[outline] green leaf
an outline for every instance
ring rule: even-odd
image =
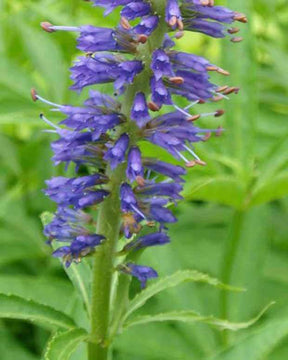
[[[163,291],[181,284],[185,282],[192,282],[205,283],[212,286],[225,290],[236,291],[243,291],[243,289],[236,288],[222,283],[215,278],[213,278],[206,274],[197,271],[191,270],[185,270],[183,271],[179,271],[167,277],[161,279],[155,282],[132,299],[129,305],[125,318],[129,316],[135,311],[144,305],[150,298]]]
[[[13,275],[0,275],[0,294],[10,295],[14,295],[52,307],[60,311],[67,312],[75,298],[75,293],[71,285],[67,279],[67,281],[54,277],[44,277]]]
[[[161,360],[165,359],[174,360],[197,360],[201,358],[198,349],[193,345],[187,341],[188,337],[184,335],[182,331],[173,327],[168,323],[152,323],[145,326],[131,327],[115,339],[114,349],[117,353],[117,360],[119,355],[119,360]],[[193,359],[191,359],[191,353],[193,353]],[[191,338],[191,329],[190,331],[190,338]]]
[[[271,353],[281,340],[285,338],[288,334],[288,320],[284,318],[285,319],[279,320],[274,320],[269,322],[265,325],[259,328],[255,331],[251,333],[246,337],[239,342],[213,357],[209,358],[209,360],[262,360],[266,359],[267,355]]]
[[[17,148],[9,138],[1,134],[0,135],[0,161],[12,172],[18,175],[20,174],[20,165],[19,160],[17,157]]]
[[[39,360],[39,357],[35,355],[26,348],[19,343],[7,330],[1,327],[0,328],[0,348],[1,360]]]
[[[149,315],[139,316],[129,321],[124,324],[124,328],[126,328],[137,325],[146,324],[153,322],[176,321],[184,322],[188,323],[199,322],[211,325],[216,327],[221,330],[225,330],[236,331],[247,328],[251,326],[257,322],[262,316],[274,303],[272,303],[267,306],[254,318],[246,322],[234,323],[227,320],[219,319],[212,316],[203,316],[196,312],[192,311],[177,311],[159,314],[153,315]]]
[[[268,202],[285,197],[288,193],[288,175],[287,171],[285,171],[275,176],[272,180],[268,181],[262,186],[256,189],[251,200],[251,205],[256,205]]]
[[[92,281],[91,277],[92,277],[91,267],[86,259],[82,259],[81,263],[76,264],[72,263],[68,268],[64,266],[64,269],[74,286],[77,290],[79,294],[85,305],[88,315],[90,314],[91,308],[91,290],[90,286]],[[44,213],[41,217],[42,222],[49,220],[49,213]],[[57,248],[54,243],[52,248],[56,249]]]
[[[75,326],[74,321],[67,315],[48,306],[34,302],[34,301],[24,299],[20,297],[12,295],[6,295],[0,294],[0,318],[11,319],[18,319],[36,322],[45,326],[46,327],[54,329],[57,328],[70,329]]]
[[[74,285],[78,291],[85,305],[88,314],[90,314],[91,308],[91,291],[90,287],[92,280],[91,281],[92,272],[91,274],[91,269],[88,262],[84,259],[82,259],[81,263],[77,264],[73,264],[68,268],[65,267],[65,271]]]
[[[76,349],[79,344],[87,339],[88,335],[87,332],[81,329],[74,329],[61,333],[57,333],[53,336],[49,342],[44,356],[44,360],[69,360],[70,356]]]
[[[49,79],[49,89],[51,89],[51,96],[53,93],[53,98],[57,100],[61,100],[67,83],[66,69],[64,55],[61,48],[55,41],[40,30],[37,31],[23,21],[20,24],[19,20],[16,24],[24,46],[24,50],[37,71],[47,79]],[[41,46],[41,51],[38,50]]]
[[[233,176],[220,175],[216,177],[203,177],[195,179],[191,178],[186,184],[184,189],[183,196],[188,199],[197,200],[203,200],[215,202],[221,204],[228,205],[232,207],[239,208],[242,206],[245,195],[245,189],[242,183]]]

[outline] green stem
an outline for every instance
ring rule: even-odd
[[[96,251],[94,259],[92,285],[91,328],[91,332],[90,341],[88,345],[88,356],[89,360],[107,360],[109,352],[108,336],[111,308],[110,309],[112,280],[116,251],[116,246],[118,241],[121,222],[121,217],[119,193],[121,184],[125,179],[125,163],[114,171],[107,174],[110,178],[110,196],[101,204],[97,221],[97,233],[105,236],[107,241]],[[166,0],[151,0],[154,11],[160,16],[160,22],[158,28],[149,39],[147,43],[139,46],[138,52],[135,57],[143,61],[145,68],[143,72],[135,78],[134,83],[128,87],[123,100],[122,112],[129,120],[132,105],[137,92],[141,91],[147,94],[149,93],[151,55],[154,50],[160,47],[167,29],[164,16],[166,4]],[[129,278],[120,275],[119,287],[117,293],[117,299],[122,304],[118,314],[114,314],[115,323],[113,333],[116,333],[122,318],[123,311],[125,311],[128,300],[129,284]],[[128,120],[128,124],[122,129],[129,134],[131,144],[135,144],[139,139],[139,130],[134,122]]]
[[[106,360],[108,353],[108,347],[106,343],[109,321],[110,305],[111,285],[114,268],[114,258],[119,234],[121,217],[120,207],[119,190],[122,182],[125,176],[125,166],[119,166],[111,175],[110,189],[111,193],[109,197],[103,203],[100,208],[97,221],[98,225],[96,232],[106,237],[106,241],[96,252],[94,260],[93,272],[92,289],[91,328],[91,342],[88,347],[89,353],[89,359]]]
[[[125,274],[120,274],[118,281],[117,292],[115,299],[115,308],[114,315],[110,330],[109,338],[112,339],[114,338],[122,324],[122,320],[126,312],[129,302],[129,289],[131,281],[130,277]]]
[[[243,211],[237,210],[234,212],[233,219],[231,229],[225,249],[222,262],[221,279],[225,284],[230,284],[232,275],[233,268],[238,249],[240,244],[243,225],[245,214]],[[221,317],[225,319],[229,318],[229,297],[230,293],[227,291],[222,291],[220,295]],[[225,330],[222,337],[224,345],[228,345],[229,341],[228,334]]]

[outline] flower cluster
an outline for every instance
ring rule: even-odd
[[[195,153],[193,144],[207,140],[214,130],[198,128],[195,124],[196,119],[206,116],[220,116],[224,113],[221,109],[208,114],[191,114],[190,109],[195,105],[223,99],[229,94],[238,92],[238,88],[213,84],[210,79],[210,72],[215,71],[223,75],[229,75],[229,73],[199,56],[173,50],[174,40],[184,35],[184,31],[200,32],[216,38],[229,35],[234,43],[241,39],[232,36],[240,30],[230,26],[233,21],[247,22],[244,15],[214,4],[214,0],[166,0],[165,14],[158,14],[153,1],[137,0],[93,0],[94,5],[104,7],[106,14],[121,5],[121,22],[113,29],[90,26],[73,27],[53,25],[47,22],[40,24],[46,32],[71,31],[78,33],[77,48],[87,54],[78,58],[71,70],[72,89],[80,92],[88,86],[112,82],[115,91],[114,97],[90,89],[88,98],[81,107],[51,103],[32,89],[32,98],[46,103],[64,114],[66,118],[57,126],[41,114],[41,118],[53,127],[58,139],[52,143],[54,164],[75,164],[76,173],[85,170],[85,175],[73,178],[55,177],[48,181],[45,193],[59,206],[52,222],[46,226],[44,231],[50,242],[56,240],[65,244],[54,252],[54,256],[63,258],[67,266],[96,250],[106,240],[104,234],[96,234],[92,211],[109,196],[109,174],[124,163],[126,168],[126,179],[119,189],[122,217],[121,234],[127,238],[127,243],[120,253],[125,255],[144,248],[168,243],[167,225],[177,220],[169,208],[169,204],[175,204],[180,200],[186,169],[205,164]],[[144,288],[148,279],[158,276],[156,271],[146,266],[138,265],[128,260],[119,266],[118,270],[138,278]],[[142,155],[139,141],[147,141],[166,150],[182,165],[175,165]],[[122,109],[127,91],[145,70],[148,86],[135,90],[129,111]],[[153,35],[159,26],[166,27],[166,34],[158,40],[158,46],[153,48],[149,56],[143,57],[143,50]],[[186,99],[187,104],[185,108],[177,106],[178,97]],[[165,111],[158,112],[163,106]]]

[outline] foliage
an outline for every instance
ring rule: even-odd
[[[147,314],[155,314],[154,320],[163,320],[163,314],[170,314],[169,322],[133,327],[124,332],[117,340],[113,355],[116,360],[176,359],[227,360],[280,360],[288,357],[288,348],[285,342],[288,332],[287,288],[288,256],[287,227],[288,203],[286,197],[288,193],[287,150],[288,78],[284,70],[288,61],[287,18],[287,7],[284,0],[235,0],[231,6],[246,13],[250,20],[243,44],[236,46],[226,41],[221,49],[218,40],[204,40],[201,36],[189,35],[179,42],[179,47],[199,53],[199,47],[205,50],[207,56],[230,71],[229,83],[240,85],[240,95],[231,98],[223,126],[226,130],[221,138],[215,138],[196,149],[209,165],[205,168],[191,170],[184,194],[190,202],[175,209],[181,221],[171,227],[173,242],[170,246],[144,253],[145,260],[152,265],[156,264],[163,282],[164,276],[180,269],[196,269],[212,275],[227,284],[248,290],[244,292],[232,292],[192,283],[184,282],[175,288],[169,286],[155,297],[143,299],[137,314],[126,321],[145,321]],[[86,275],[88,263],[69,269],[68,278],[59,263],[53,259],[41,233],[40,214],[45,210],[54,210],[41,192],[45,179],[64,171],[53,168],[50,161],[49,139],[52,135],[41,132],[46,126],[35,116],[43,110],[41,105],[31,104],[28,90],[33,86],[55,102],[81,101],[68,90],[68,68],[74,56],[74,35],[58,33],[51,38],[38,27],[41,20],[68,25],[87,23],[102,25],[113,23],[113,15],[103,20],[99,10],[91,11],[90,5],[78,1],[32,0],[10,2],[0,0],[0,121],[1,127],[0,142],[1,192],[0,215],[0,294],[0,345],[1,359],[37,360],[41,358],[41,352],[47,342],[45,359],[68,359],[74,348],[79,347],[71,359],[84,359],[84,348],[77,345],[86,339],[87,322],[82,299],[89,310],[89,280]],[[237,333],[220,332],[204,324],[191,324],[171,321],[193,309],[189,316],[201,316],[211,320],[210,315],[233,322],[243,322],[255,317],[263,307],[274,300],[277,304],[263,316],[257,325]],[[30,320],[39,321],[44,327],[10,318],[20,318],[24,308],[30,313]],[[55,319],[63,324],[62,331],[51,334],[48,330]],[[135,283],[131,306],[135,308],[141,296]],[[215,120],[200,120],[203,126],[215,126]],[[145,147],[144,151],[148,154],[156,149]],[[77,291],[73,290],[69,277],[76,286]],[[207,283],[213,283],[210,277],[206,276]],[[157,287],[155,282],[147,292]]]

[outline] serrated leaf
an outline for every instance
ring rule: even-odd
[[[288,334],[288,320],[284,318],[285,319],[279,320],[274,320],[269,322],[265,325],[259,328],[250,334],[239,342],[230,347],[226,350],[208,359],[211,360],[264,360],[269,355],[282,339],[284,339]]]
[[[40,304],[33,301],[29,300],[13,295],[6,295],[0,294],[0,318],[11,319],[18,319],[36,322],[46,327],[54,329],[57,328],[70,329],[75,327],[75,323],[69,316],[46,305]]]
[[[177,311],[159,314],[154,315],[150,315],[138,316],[131,320],[124,323],[124,328],[128,328],[132,326],[151,323],[152,322],[177,321],[189,323],[198,322],[208,324],[214,326],[219,329],[222,330],[239,331],[237,330],[245,329],[251,326],[257,322],[262,316],[274,303],[272,303],[267,306],[254,318],[246,322],[241,322],[237,323],[229,322],[228,320],[218,319],[212,316],[203,316],[196,312],[192,311]]]
[[[197,271],[189,270],[179,271],[171,275],[161,279],[155,282],[136,296],[130,302],[125,318],[129,316],[135,311],[144,305],[150,298],[163,291],[181,284],[185,282],[193,282],[204,283],[224,290],[237,291],[243,291],[243,289],[236,288],[222,283],[218,280],[206,274]]]
[[[52,337],[47,346],[44,357],[44,360],[69,360],[71,355],[76,349],[79,344],[87,339],[88,335],[87,332],[81,329],[74,329],[61,333],[57,333]]]

